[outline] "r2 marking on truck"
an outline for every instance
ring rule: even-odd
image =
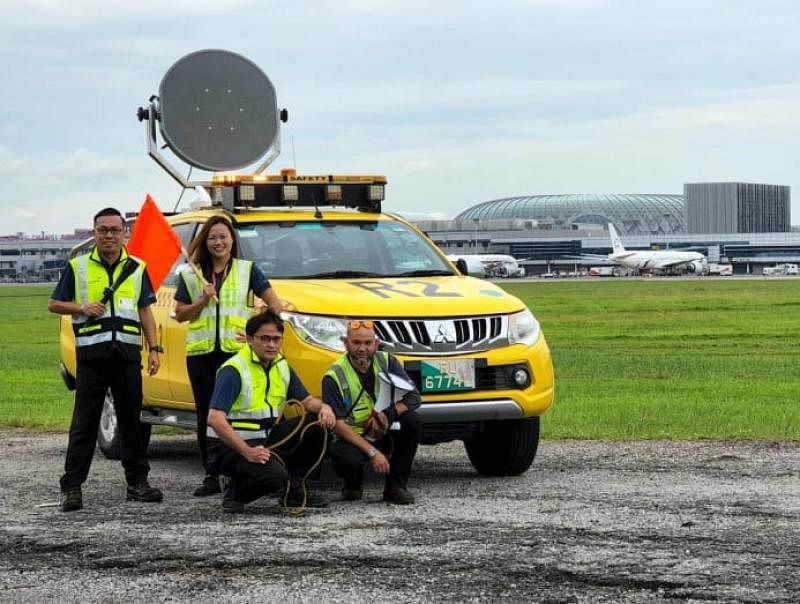
[[[453,291],[441,291],[438,284],[414,280],[402,280],[395,282],[400,285],[408,285],[415,284],[421,286],[422,291],[417,293],[413,291],[406,291],[395,286],[396,285],[380,282],[370,281],[348,282],[351,284],[359,287],[382,298],[389,298],[400,295],[407,297],[463,297],[460,293]]]

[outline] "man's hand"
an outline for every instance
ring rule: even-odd
[[[389,425],[387,418],[382,412],[376,413],[374,412],[365,423],[364,426],[364,436],[367,438],[372,438],[377,440],[383,437],[388,429]]]
[[[82,313],[88,317],[92,317],[94,318],[102,316],[105,312],[105,305],[101,302],[96,302],[90,303],[83,305],[82,309]]]
[[[391,426],[394,422],[398,420],[399,415],[397,407],[394,405],[392,405],[387,408],[381,412],[385,417],[387,422],[387,426]]]
[[[371,464],[374,471],[379,474],[388,474],[390,470],[390,465],[388,460],[385,455],[381,452],[376,450],[376,455],[371,460]]]
[[[320,409],[318,413],[318,417],[320,424],[325,428],[330,430],[335,426],[337,419],[335,414],[330,406],[326,403],[322,403]]]
[[[247,461],[251,463],[264,464],[271,458],[271,451],[262,445],[259,445],[255,447],[248,447],[248,449],[244,455]]]
[[[152,376],[156,374],[160,367],[160,359],[157,351],[150,349],[148,356],[148,375]]]

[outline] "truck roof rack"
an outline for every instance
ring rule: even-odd
[[[229,211],[247,208],[280,208],[305,207],[314,208],[338,206],[357,209],[364,212],[379,213],[385,196],[386,177],[377,175],[297,175],[294,170],[283,170],[280,175],[221,175],[213,177],[210,186],[211,196],[215,205],[221,205]]]

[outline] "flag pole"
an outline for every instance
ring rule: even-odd
[[[181,252],[186,260],[187,264],[191,267],[197,277],[200,279],[204,286],[210,284],[205,278],[200,269],[197,265],[190,260],[188,253],[184,245],[181,245]],[[215,293],[212,297],[213,301],[218,304],[219,302],[217,295]]]

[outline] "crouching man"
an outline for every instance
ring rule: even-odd
[[[379,341],[375,334],[373,321],[349,321],[346,336],[342,338],[347,352],[328,369],[322,380],[322,398],[334,408],[336,415],[335,438],[329,450],[334,470],[343,481],[342,496],[344,500],[360,500],[363,495],[364,463],[369,462],[375,472],[385,475],[383,501],[395,504],[411,504],[416,500],[406,486],[421,434],[421,423],[415,411],[422,401],[416,388],[404,393],[400,401],[392,402],[395,397],[390,395],[388,408],[376,413],[375,407],[383,389],[391,388],[391,374],[413,385],[396,357],[378,350]]]
[[[281,495],[285,508],[324,507],[328,503],[322,498],[306,492],[305,478],[319,465],[325,450],[327,431],[335,425],[335,416],[330,406],[310,395],[280,352],[284,329],[282,319],[272,311],[266,311],[249,319],[246,325],[246,345],[219,368],[211,400],[208,418],[208,445],[215,471],[232,479],[223,499],[223,511],[236,513],[243,511],[244,505],[264,495],[275,493]],[[276,422],[282,416],[287,400],[298,400],[305,410],[305,414]]]

